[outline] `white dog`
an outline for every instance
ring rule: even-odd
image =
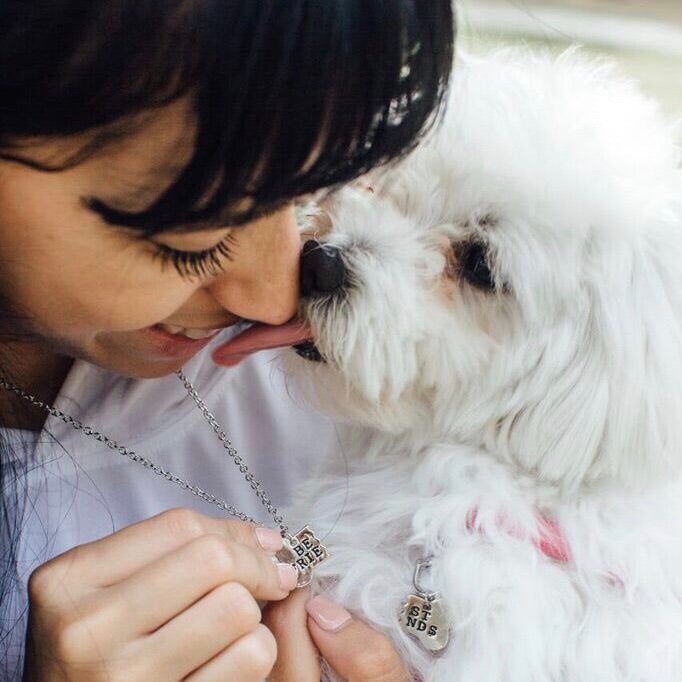
[[[307,247],[302,274],[309,279],[301,308],[324,362],[295,361],[298,374],[313,375],[319,402],[370,432],[352,449],[348,463],[328,462],[308,493],[300,517],[325,533],[332,558],[316,570],[318,588],[391,636],[418,679],[437,682],[678,682],[682,679],[682,181],[674,128],[665,122],[656,105],[606,63],[570,51],[559,57],[507,51],[458,64],[446,116],[434,137],[373,184],[372,191],[344,190],[326,201],[319,246]],[[450,643],[437,654],[429,650],[430,616],[415,612],[409,627],[398,624],[400,611],[413,586],[416,561],[431,557],[431,569],[418,577],[422,593],[439,592]],[[306,347],[300,353],[312,359],[316,350]]]

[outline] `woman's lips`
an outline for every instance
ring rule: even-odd
[[[207,345],[221,330],[199,330],[178,328],[165,325],[155,325],[141,330],[156,353],[171,358],[189,358]],[[175,328],[179,331],[172,332]],[[197,336],[201,338],[192,338]]]
[[[212,355],[214,361],[218,364],[225,366],[234,366],[253,353],[263,350],[295,345],[302,343],[311,339],[311,332],[309,327],[303,322],[299,320],[293,320],[285,324],[274,326],[257,323],[215,350]]]

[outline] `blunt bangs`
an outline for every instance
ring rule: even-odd
[[[0,12],[0,28],[13,39],[0,41],[1,63],[20,63],[19,70],[0,76],[5,104],[0,111],[0,142],[6,149],[22,138],[69,135],[111,125],[189,94],[195,104],[194,150],[191,158],[171,186],[143,211],[132,213],[97,205],[97,210],[109,223],[137,228],[149,234],[169,230],[200,229],[208,225],[238,225],[299,196],[346,182],[409,151],[436,118],[453,62],[454,18],[450,0],[53,0],[49,3],[11,1]],[[22,32],[11,33],[11,25],[26,25],[33,15],[31,57],[26,65],[15,55]],[[54,64],[50,73],[34,65]]]

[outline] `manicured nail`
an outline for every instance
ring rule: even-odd
[[[283,545],[283,540],[280,532],[273,529],[262,527],[255,527],[255,534],[258,542],[262,549],[268,552],[273,553],[282,549]]]
[[[277,567],[279,574],[281,589],[288,592],[292,591],[297,586],[298,578],[298,572],[295,567],[289,564],[279,563]]]
[[[337,632],[351,622],[352,618],[351,614],[344,608],[332,601],[320,595],[319,595],[307,602],[305,609],[321,629],[332,632]]]

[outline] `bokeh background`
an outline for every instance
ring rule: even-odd
[[[682,0],[459,0],[459,45],[470,51],[480,51],[495,45],[521,42],[561,50],[570,44],[579,43],[593,51],[610,55],[620,63],[623,70],[641,81],[645,90],[657,98],[669,114],[682,116]]]

